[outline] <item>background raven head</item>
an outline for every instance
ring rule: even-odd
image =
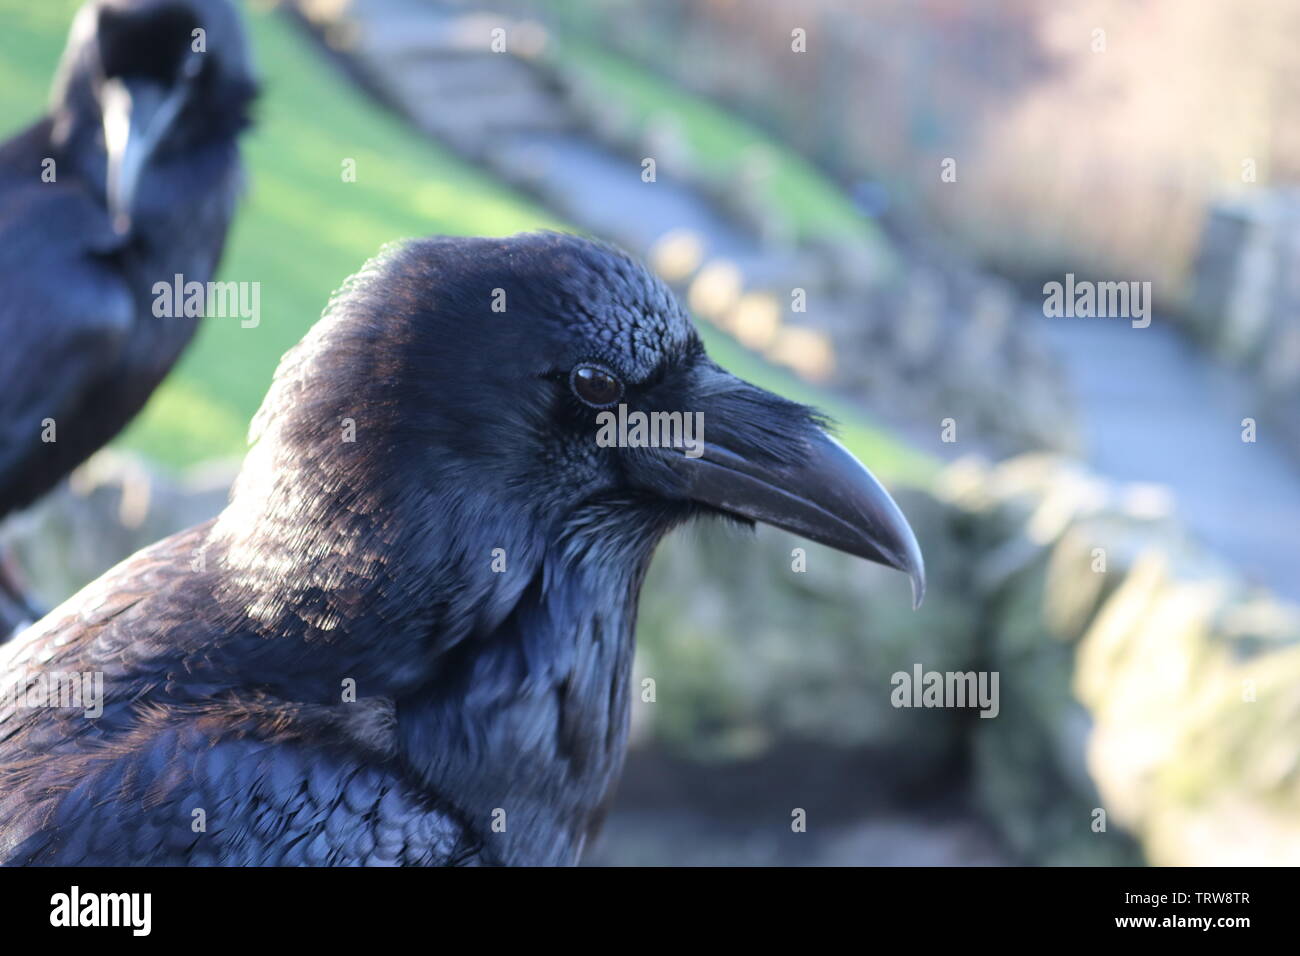
[[[148,215],[154,206],[164,208],[170,197],[163,188],[138,189],[143,177],[210,154],[214,159],[230,152],[237,134],[249,124],[249,108],[257,90],[242,25],[230,0],[93,0],[78,11],[52,92],[53,140],[73,162],[79,174],[98,187],[118,232],[128,232],[133,218]]]
[[[925,582],[920,553],[909,526],[885,491],[823,428],[812,411],[741,381],[710,362],[686,314],[663,284],[625,254],[579,237],[546,233],[505,238],[433,238],[392,246],[348,281],[304,340],[286,355],[254,425],[256,440],[213,536],[225,549],[222,563],[237,602],[279,634],[305,623],[327,641],[329,631],[365,605],[384,621],[383,640],[397,640],[394,624],[436,599],[416,629],[489,633],[516,608],[525,589],[548,586],[572,571],[600,579],[608,600],[633,601],[655,543],[674,524],[703,511],[768,522],[909,573],[918,601]],[[622,404],[625,411],[702,413],[704,453],[692,458],[680,447],[603,447],[597,439],[601,412]]]

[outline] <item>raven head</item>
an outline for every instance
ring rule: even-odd
[[[146,169],[212,143],[230,143],[249,123],[248,110],[257,90],[239,17],[229,0],[92,0],[83,7],[74,22],[52,95],[56,142],[81,153],[82,173],[101,188],[115,231],[126,234],[138,209],[138,186]]]
[[[611,247],[571,235],[543,233],[504,238],[434,238],[393,245],[338,292],[323,318],[283,362],[254,427],[259,436],[218,530],[231,546],[230,563],[260,582],[267,566],[284,569],[282,587],[301,589],[307,581],[343,581],[357,562],[332,570],[340,542],[374,545],[377,523],[390,541],[382,563],[387,574],[404,558],[436,552],[427,567],[405,571],[402,578],[447,582],[455,564],[454,594],[497,607],[488,624],[513,608],[529,575],[488,574],[488,551],[499,545],[513,570],[530,565],[550,579],[547,553],[573,565],[586,563],[634,588],[655,545],[668,528],[700,513],[768,523],[907,573],[918,603],[924,591],[924,567],[916,538],[888,493],[825,429],[816,412],[731,376],[709,359],[689,318],[667,288],[634,260]],[[268,531],[294,544],[269,559]],[[417,527],[424,543],[396,542]]]
[[[639,591],[656,544],[673,525],[708,512],[774,524],[908,573],[919,601],[925,574],[915,537],[886,491],[827,432],[811,410],[741,381],[710,362],[688,317],[665,286],[631,258],[607,246],[573,236],[544,233],[502,238],[433,238],[392,245],[347,282],[303,340],[285,355],[252,429],[255,440],[224,510],[203,540],[205,602],[221,622],[222,636],[186,659],[187,681],[215,687],[234,681],[300,702],[337,702],[341,677],[367,695],[392,697],[396,759],[436,794],[453,794],[459,808],[512,806],[517,821],[495,852],[499,861],[574,861],[598,820],[621,762],[630,713],[629,687]],[[632,415],[678,414],[679,434],[658,427],[658,442]]]

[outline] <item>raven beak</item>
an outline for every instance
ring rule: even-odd
[[[743,517],[782,528],[827,546],[902,571],[910,577],[914,609],[920,606],[926,587],[923,557],[912,529],[891,496],[870,472],[840,442],[820,428],[810,425],[802,438],[801,447],[782,457],[783,462],[763,461],[727,448],[727,425],[721,421],[712,429],[717,437],[710,440],[709,413],[705,411],[703,443],[697,458],[678,453],[669,458],[670,467],[684,483],[684,492],[691,499]],[[737,385],[753,388],[735,379]]]
[[[120,235],[130,230],[134,200],[142,173],[180,111],[186,95],[186,83],[180,82],[171,88],[145,79],[112,77],[104,81],[101,91],[102,119],[107,160],[106,192],[108,209],[113,228]]]

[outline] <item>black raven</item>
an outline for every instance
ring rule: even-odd
[[[285,356],[252,429],[254,441],[223,514],[128,558],[4,649],[0,726],[0,858],[10,863],[433,864],[555,864],[575,862],[599,818],[621,765],[629,723],[635,606],[652,550],[670,527],[709,513],[771,523],[909,573],[919,602],[925,577],[917,541],[890,496],[807,409],[733,377],[709,360],[689,319],[664,285],[626,255],[589,240],[545,232],[506,239],[433,238],[391,247],[349,281],[305,339]],[[614,442],[601,439],[609,413],[628,423],[653,413],[703,415],[702,446],[652,440],[632,426]]]
[[[217,266],[242,180],[236,138],[246,124],[255,87],[239,17],[227,0],[96,0],[82,8],[73,25],[45,117],[0,146],[0,342],[0,520],[31,503],[117,434],[142,407],[190,341],[198,323],[197,316],[157,316],[155,283],[208,282]],[[0,605],[0,635],[1,639],[24,603],[20,590],[0,569]]]

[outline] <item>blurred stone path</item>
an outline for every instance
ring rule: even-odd
[[[1244,374],[1218,365],[1156,315],[1147,329],[1135,329],[1121,320],[1048,318],[1035,311],[1026,320],[1038,323],[1066,372],[1075,397],[1086,457],[1103,475],[1126,482],[1155,482],[1170,488],[1181,521],[1250,579],[1289,599],[1300,600],[1300,476],[1276,431],[1271,431],[1262,398]],[[1241,420],[1250,417],[1257,421],[1257,442],[1243,443]]]

